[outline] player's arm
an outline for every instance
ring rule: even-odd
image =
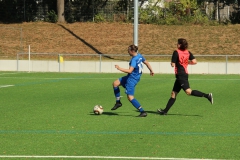
[[[193,65],[197,64],[197,60],[195,59],[191,60],[189,60],[188,63],[189,65]]]
[[[135,69],[131,66],[130,65],[129,69],[122,68],[117,65],[115,65],[115,68],[122,72],[126,73],[130,73],[128,74],[133,73],[131,72]]]
[[[193,65],[197,64],[197,60],[196,59],[190,51],[189,52],[190,55],[188,63],[189,65]]]
[[[153,76],[154,74],[154,73],[150,64],[146,59],[143,63],[146,65],[150,72],[150,75]]]
[[[175,67],[178,57],[178,52],[175,50],[172,55],[171,64],[170,62],[171,67]]]

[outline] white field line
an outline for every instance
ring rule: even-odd
[[[5,88],[15,86],[13,85],[0,85],[0,88]]]
[[[63,78],[59,77],[61,78],[52,78],[44,77],[46,78],[42,77],[43,78],[37,77],[0,77],[0,80],[2,78],[17,79],[45,79],[49,80],[47,79],[54,80],[62,80],[66,79],[67,80],[82,79],[117,79],[115,78],[103,78],[91,77],[93,78],[85,77],[73,78],[69,77],[71,78],[67,78],[61,77]]]
[[[0,75],[4,75],[13,74],[19,74],[17,73],[0,73]]]
[[[53,78],[43,77],[44,78],[36,77],[38,78],[32,77],[0,77],[0,79],[3,78],[18,79],[43,79],[58,80],[65,80],[63,79],[67,80],[82,79],[117,79],[115,78],[107,78],[91,77],[77,77],[73,78],[75,77],[66,78],[62,77],[61,79],[61,77],[57,78]],[[189,79],[189,81],[213,81],[211,80],[216,81],[214,80],[219,81],[240,81],[240,79],[207,79],[201,78],[203,79]],[[175,80],[175,78],[166,79],[165,77],[165,79],[161,78],[142,78],[140,79],[156,80]]]
[[[170,158],[154,157],[128,157],[112,156],[41,156],[37,155],[33,156],[27,155],[0,155],[0,158],[44,158],[42,159],[49,158],[64,158],[81,159],[91,158],[94,159],[131,159],[144,160],[142,159],[149,160],[204,160],[201,158],[202,159],[192,158]],[[217,160],[215,159],[203,159],[206,160]]]

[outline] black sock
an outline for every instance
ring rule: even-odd
[[[165,113],[167,113],[174,103],[176,99],[177,98],[170,98],[168,101],[166,108],[164,109]]]
[[[209,95],[196,90],[192,90],[191,95],[194,96],[199,97],[203,97],[207,98],[208,96]]]

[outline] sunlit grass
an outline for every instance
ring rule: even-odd
[[[108,156],[131,157],[191,158],[204,159],[239,159],[239,139],[240,135],[239,122],[239,111],[238,90],[235,88],[240,88],[240,75],[190,75],[189,80],[192,89],[196,89],[206,93],[213,92],[214,102],[212,106],[207,99],[198,97],[188,96],[182,91],[178,94],[177,100],[169,112],[167,116],[161,116],[155,110],[159,108],[164,108],[169,98],[174,80],[174,75],[156,74],[154,77],[144,74],[136,88],[135,98],[138,99],[142,106],[149,115],[145,118],[135,117],[139,114],[127,99],[123,88],[120,86],[123,106],[117,110],[111,111],[115,101],[112,86],[112,81],[126,74],[52,73],[43,73],[1,72],[0,77],[1,116],[0,117],[0,155],[22,155],[57,156],[61,155],[72,156]],[[95,104],[101,104],[104,108],[104,112],[101,116],[94,115],[92,110]],[[30,157],[28,159],[34,159]]]

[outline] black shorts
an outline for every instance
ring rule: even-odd
[[[190,85],[188,81],[188,75],[176,75],[176,79],[173,87],[173,91],[177,92],[178,94],[182,88],[184,91],[190,88]]]

